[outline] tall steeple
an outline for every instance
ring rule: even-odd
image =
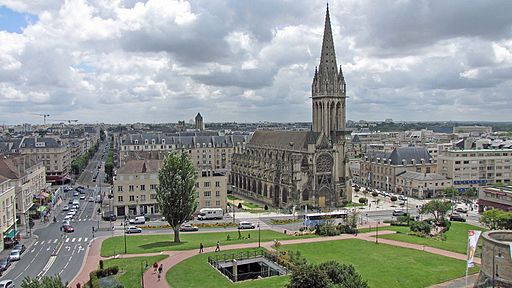
[[[327,4],[320,61],[318,68],[316,68],[312,85],[313,113],[313,125],[312,130],[315,132],[322,132],[329,137],[334,137],[332,132],[343,130],[345,126],[345,108],[346,86],[341,67],[337,67],[329,10]]]

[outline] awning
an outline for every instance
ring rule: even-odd
[[[10,230],[4,233],[4,238],[14,238],[15,236],[15,231],[14,229],[10,229]]]
[[[47,207],[43,205],[44,206],[39,206],[37,209],[38,212],[42,212],[46,210],[47,208]]]

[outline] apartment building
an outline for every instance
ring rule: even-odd
[[[196,170],[221,170],[230,168],[231,158],[235,151],[239,151],[248,140],[248,135],[230,135],[220,136],[215,132],[203,132],[169,134],[132,134],[124,135],[121,140],[119,154],[120,166],[123,166],[127,161],[134,160],[148,159],[155,160],[163,160],[165,156],[171,151],[181,150],[187,152]]]
[[[158,172],[163,162],[162,160],[129,160],[117,172],[113,186],[113,197],[110,204],[114,213],[118,216],[128,216],[144,214],[149,215],[159,215],[156,197],[156,191],[158,184]],[[226,173],[209,170],[198,171],[196,183],[196,193],[197,209],[206,208],[219,208],[226,209],[227,187],[227,177]]]
[[[32,137],[23,137],[19,147],[19,153],[22,155],[29,155],[33,161],[42,162],[46,170],[46,182],[61,184],[69,181],[68,175],[70,170],[71,156],[70,151],[66,145],[58,138],[44,137],[46,138]]]
[[[11,239],[16,236],[16,225],[15,221],[16,217],[15,204],[15,181],[12,180],[0,175],[0,233],[1,231],[0,240],[0,251],[4,250],[4,243],[6,238]]]
[[[15,186],[16,213],[19,226],[23,226],[28,225],[29,219],[29,211],[33,204],[34,196],[38,195],[49,188],[46,182],[46,173],[45,166],[41,163],[35,163],[26,155],[18,155],[0,159],[0,175],[13,181]]]
[[[435,173],[422,173],[411,171],[405,171],[400,173],[396,177],[396,191],[399,193],[403,193],[408,196],[410,196],[421,199],[436,197],[442,196],[445,188],[452,186],[452,180],[442,175]]]
[[[453,186],[462,191],[468,188],[502,183],[505,184],[510,184],[512,175],[512,149],[480,149],[478,150],[455,150],[443,151],[438,157],[437,167],[438,173],[449,178],[453,179]]]
[[[478,195],[479,213],[489,209],[500,209],[506,211],[512,211],[512,186],[492,186],[490,187],[480,187],[478,191]]]
[[[360,171],[362,182],[361,184],[388,191],[398,193],[397,186],[397,175],[405,171],[409,171],[421,173],[435,173],[437,168],[426,148],[422,147],[397,147],[390,152],[378,151],[370,151],[362,158]]]

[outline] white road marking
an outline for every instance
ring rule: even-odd
[[[66,238],[65,242],[67,242],[65,243],[69,242],[70,238]]]
[[[49,245],[46,250],[47,251],[49,251],[51,248]]]
[[[75,239],[77,238],[72,238],[71,242],[75,242]]]
[[[43,269],[38,275],[38,277],[44,276],[48,271],[55,261],[56,260],[56,256],[51,256],[47,263]]]
[[[77,241],[80,242],[82,240],[81,236],[80,239],[79,237]]]
[[[58,239],[55,239],[53,242],[54,244],[58,242]]]
[[[84,242],[87,242],[88,240],[88,238],[86,238],[85,237]]]
[[[42,241],[41,240],[40,245],[44,245],[44,241]]]
[[[40,241],[36,241],[34,244],[35,247],[39,242]]]

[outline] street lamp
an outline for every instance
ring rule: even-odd
[[[261,245],[261,233],[260,222],[258,222],[258,246],[260,249]]]
[[[123,228],[124,234],[124,253],[127,254],[127,246],[126,231],[126,224],[127,218],[125,214],[124,219],[124,230]]]
[[[376,226],[376,242],[374,243],[378,244],[378,226],[380,223],[378,222],[380,222],[378,219]]]
[[[234,193],[235,187],[236,186],[232,185],[232,189],[233,205],[233,223],[235,223],[235,202]]]

